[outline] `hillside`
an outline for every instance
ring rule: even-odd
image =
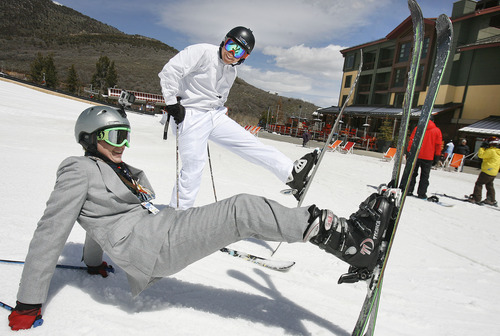
[[[125,89],[155,93],[161,93],[157,74],[168,60],[178,52],[173,47],[154,39],[138,35],[128,35],[111,26],[93,19],[65,6],[56,4],[50,0],[0,1],[0,65],[2,72],[28,74],[30,70],[30,65],[38,53],[45,55],[52,54],[58,73],[59,80],[63,82],[67,75],[67,69],[74,64],[83,86],[88,86],[95,69],[96,61],[102,56],[106,56],[115,63],[118,74],[118,86]],[[293,114],[302,106],[302,112],[309,115],[318,108],[315,105],[295,99],[277,96],[256,88],[237,78],[227,102],[232,117],[240,123],[256,123],[262,113],[267,111],[269,107],[275,111],[280,100],[281,104],[280,110]]]

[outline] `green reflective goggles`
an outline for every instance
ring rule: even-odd
[[[103,130],[98,132],[97,136],[97,140],[104,140],[109,144],[116,147],[120,147],[124,145],[129,147],[130,137],[130,128],[122,127],[114,127],[116,128],[111,128]]]

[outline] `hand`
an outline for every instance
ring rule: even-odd
[[[434,166],[438,164],[440,160],[441,156],[440,158],[440,155],[435,155],[433,160],[433,164],[432,165]]]
[[[174,118],[175,122],[178,124],[182,123],[185,117],[185,108],[179,103],[175,104],[166,106],[167,113]]]
[[[489,148],[489,146],[488,142],[484,141],[481,145],[481,147],[485,148]]]
[[[25,304],[17,301],[16,307],[12,311],[8,318],[11,329],[16,331],[23,329],[29,329],[32,327],[36,320],[41,319],[41,304]]]
[[[91,274],[92,275],[100,275],[104,278],[106,278],[108,275],[108,268],[112,268],[112,266],[108,266],[106,262],[101,262],[103,263],[98,266],[87,266],[87,273]]]

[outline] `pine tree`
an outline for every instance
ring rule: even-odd
[[[79,81],[77,73],[74,64],[69,68],[68,67],[68,72],[66,81],[67,83],[67,90],[71,93],[76,93],[78,89],[79,85]]]
[[[52,88],[56,88],[59,82],[57,74],[57,72],[52,53],[45,58],[45,85],[48,87]]]
[[[96,64],[96,71],[92,77],[91,83],[95,89],[99,90],[100,94],[107,92],[107,87],[112,87],[116,85],[118,76],[116,72],[114,61],[112,63],[107,56],[101,56]]]
[[[105,82],[107,87],[114,87],[116,84],[117,86],[118,75],[116,71],[115,64],[113,60],[110,64],[106,78]]]
[[[36,59],[31,63],[30,68],[30,76],[32,81],[39,84],[43,84],[44,62],[44,58],[42,54],[38,52]]]
[[[45,57],[40,53],[38,53],[36,59],[31,63],[31,67],[30,76],[33,82],[44,85],[48,87],[54,88],[58,85],[58,81],[57,72],[52,54]]]

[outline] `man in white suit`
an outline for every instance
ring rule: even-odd
[[[128,165],[122,161],[123,152],[129,145],[130,124],[123,111],[104,106],[98,106],[83,110],[75,125],[75,138],[85,149],[85,156],[67,158],[60,164],[54,189],[49,198],[45,212],[39,222],[29,247],[18,293],[16,306],[9,316],[9,325],[13,330],[28,329],[41,317],[41,308],[47,297],[49,287],[58,259],[75,222],[79,223],[87,233],[84,249],[84,261],[89,267],[90,273],[106,276],[106,263],[102,261],[103,251],[127,274],[132,293],[136,296],[156,280],[176,273],[188,265],[234,242],[251,237],[271,241],[304,242],[309,241],[350,264],[351,268],[372,271],[377,260],[377,249],[394,205],[387,197],[376,193],[371,195],[349,219],[339,218],[329,210],[320,210],[315,205],[299,208],[287,208],[271,200],[251,195],[237,195],[210,205],[178,211],[170,207],[159,210],[153,205],[154,192],[143,171]],[[366,253],[371,248],[375,253]]]
[[[274,174],[278,179],[297,191],[294,195],[298,200],[306,184],[306,179],[317,160],[318,152],[314,151],[305,155],[295,162],[273,147],[264,144],[238,124],[227,115],[228,109],[224,106],[237,75],[237,66],[245,61],[254,48],[255,40],[252,30],[239,25],[228,32],[219,46],[203,43],[189,46],[170,59],[158,75],[168,114],[174,118],[173,128],[178,137],[178,150],[182,163],[179,179],[172,191],[170,206],[186,210],[194,205],[201,183],[202,174],[207,160],[207,144],[209,140],[227,149],[252,163],[263,167]]]

